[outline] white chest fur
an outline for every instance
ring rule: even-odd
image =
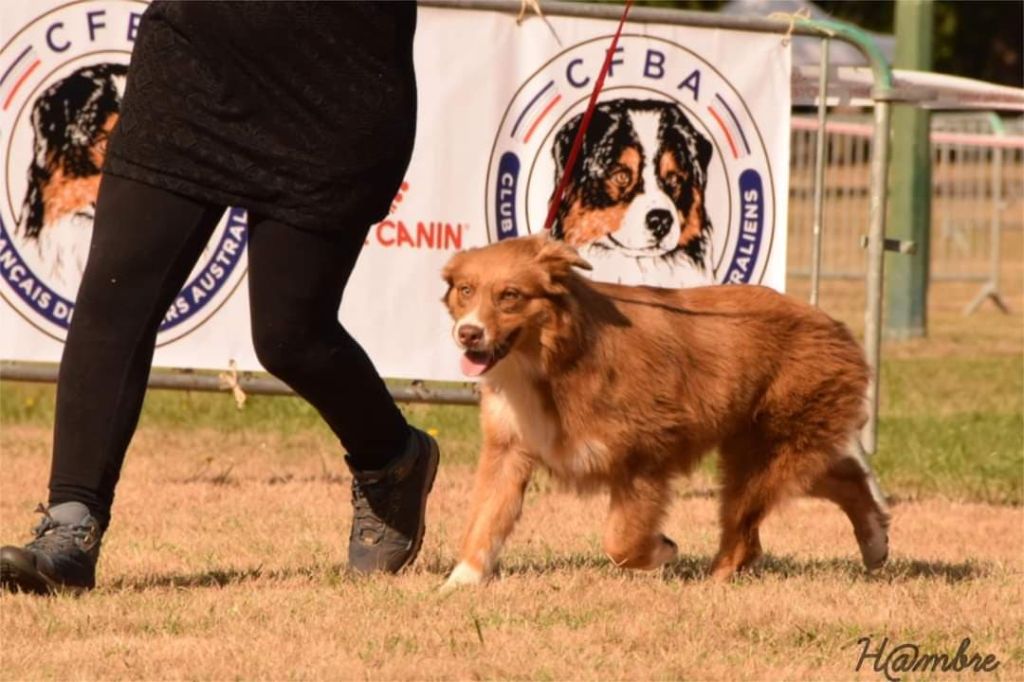
[[[512,354],[492,369],[485,379],[486,386],[490,389],[482,407],[492,428],[501,429],[516,437],[532,452],[542,457],[557,447],[560,439],[560,430],[554,406],[547,404],[540,390],[535,368],[531,367],[516,354]]]
[[[484,378],[489,391],[482,405],[489,428],[500,429],[520,440],[526,449],[537,457],[555,474],[565,479],[576,479],[584,477],[598,469],[607,458],[607,447],[596,439],[578,438],[564,431],[555,405],[542,394],[536,368],[531,367],[514,355],[503,361]]]

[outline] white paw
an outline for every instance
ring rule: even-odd
[[[479,585],[483,580],[484,576],[482,572],[464,561],[458,564],[453,570],[447,580],[441,588],[441,592],[449,592],[461,586],[470,585]]]
[[[889,551],[889,540],[888,536],[889,516],[880,514],[872,514],[870,518],[869,531],[864,538],[857,537],[862,555],[863,562],[868,572],[874,571],[882,567],[887,562]]]

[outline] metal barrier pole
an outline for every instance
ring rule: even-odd
[[[825,171],[825,152],[827,113],[827,98],[830,40],[826,37],[821,40],[821,56],[819,82],[818,128],[816,144],[815,171],[813,205],[811,273],[811,281],[810,304],[817,307],[819,303],[819,297],[821,262]]]
[[[891,104],[884,100],[876,100],[874,111],[874,128],[871,170],[870,223],[867,247],[867,297],[865,321],[865,350],[871,374],[868,390],[869,418],[862,431],[862,446],[868,455],[873,455],[877,450],[878,422],[880,387],[881,342],[883,303],[886,205],[887,199],[887,176],[889,157],[889,135],[891,115]]]
[[[991,182],[992,206],[990,225],[989,262],[989,274],[986,282],[982,289],[964,310],[964,315],[970,315],[977,311],[986,299],[990,299],[1005,314],[1009,314],[1009,309],[1001,294],[1000,287],[1000,256],[1003,202],[1002,189],[1003,149],[995,145],[992,150],[992,178]],[[989,117],[991,130],[997,135],[1005,136],[1005,127],[1000,116],[990,112]]]
[[[409,386],[389,386],[390,393],[396,401],[456,405],[474,405],[478,403],[478,396],[475,390],[464,388],[428,387],[418,381]],[[224,392],[228,390],[218,377],[208,374],[197,374],[186,371],[174,373],[155,371],[150,374],[148,388],[161,389],[186,390],[206,392]],[[5,361],[0,364],[0,379],[6,380],[42,383],[56,383],[59,365],[28,365]],[[236,380],[238,385],[246,394],[280,396],[291,396],[295,393],[283,382],[268,376],[254,376],[241,373]]]
[[[869,456],[877,451],[878,420],[880,384],[881,341],[884,275],[884,255],[887,245],[886,234],[886,208],[888,196],[888,172],[890,149],[889,144],[893,90],[892,71],[884,56],[866,33],[857,28],[839,22],[802,20],[796,26],[806,25],[833,37],[839,36],[858,47],[869,61],[873,78],[872,99],[874,103],[872,156],[870,178],[870,220],[867,244],[868,253],[867,298],[865,309],[865,351],[870,370],[870,381],[868,389],[869,416],[862,433],[862,447]],[[891,243],[890,248],[902,250],[903,244]]]

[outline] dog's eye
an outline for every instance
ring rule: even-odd
[[[461,297],[466,298],[470,297],[473,293],[473,287],[468,285],[462,285],[458,287],[458,292]]]
[[[623,187],[627,186],[631,183],[632,177],[632,172],[628,169],[623,167],[619,167],[613,170],[609,176],[609,180],[614,184]]]
[[[521,294],[519,291],[510,289],[502,292],[500,296],[500,300],[504,302],[512,302],[517,301],[521,298]]]
[[[667,187],[674,189],[678,188],[683,185],[685,181],[685,177],[677,171],[670,171],[664,178],[664,182]]]

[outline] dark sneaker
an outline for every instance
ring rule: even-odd
[[[359,471],[353,468],[350,461],[346,458],[353,476],[352,499],[354,514],[349,544],[349,567],[361,573],[381,572],[396,573],[413,562],[419,551],[425,531],[425,510],[427,497],[432,487],[439,461],[439,449],[435,440],[429,435],[413,427],[407,451],[396,461],[384,469],[375,471]]]
[[[34,530],[35,538],[24,547],[6,546],[0,548],[0,587],[8,591],[48,594],[66,590],[75,592],[92,589],[95,584],[95,570],[100,548],[102,532],[98,521],[91,516],[86,506],[76,501],[56,505],[48,509],[40,505],[37,510],[45,516]]]

